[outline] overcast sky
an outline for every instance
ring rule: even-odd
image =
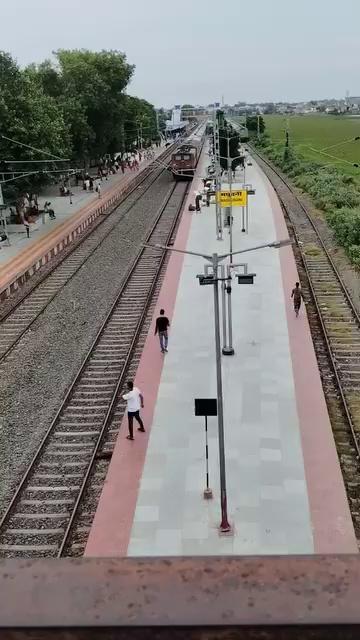
[[[348,88],[350,95],[360,95],[360,0],[235,0],[88,0],[0,0],[0,49],[11,52],[21,65],[51,57],[51,51],[61,48],[117,49],[126,53],[129,62],[137,66],[128,92],[146,99],[158,106],[171,106],[176,103],[208,104],[223,97],[226,103],[283,100],[295,101],[314,98],[343,97]]]

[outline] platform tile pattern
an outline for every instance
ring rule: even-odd
[[[146,461],[139,493],[128,552],[128,556],[312,553],[314,549],[299,429],[286,318],[284,297],[278,252],[268,249],[248,254],[246,259],[257,274],[254,286],[233,286],[234,346],[237,355],[223,359],[223,377],[227,480],[229,515],[234,528],[234,536],[219,536],[218,527],[220,516],[217,425],[216,418],[209,418],[210,482],[215,498],[207,502],[201,497],[205,484],[205,442],[203,418],[194,417],[194,397],[216,397],[212,287],[199,287],[195,275],[203,270],[203,261],[189,256],[185,257],[170,335],[169,351],[163,370]],[[251,232],[245,239],[235,219],[234,246],[249,246],[274,239],[275,233],[267,191],[254,166],[251,180],[256,183],[257,196],[253,203]],[[188,245],[189,250],[214,251],[214,212],[212,207],[193,218]],[[227,247],[226,235],[220,251]]]

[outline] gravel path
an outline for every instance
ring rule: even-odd
[[[134,254],[138,252],[141,243],[173,183],[169,174],[163,174],[156,183],[123,219],[73,278],[57,296],[15,348],[0,367],[0,390],[1,406],[0,429],[0,454],[2,463],[0,469],[0,514],[4,510],[15,488],[58,408],[59,404],[88,350],[120,287],[127,268]]]

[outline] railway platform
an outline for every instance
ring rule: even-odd
[[[51,196],[46,195],[39,198],[39,204],[42,209],[45,200],[51,200],[51,206],[56,212],[56,220],[50,220],[46,216],[46,223],[42,223],[41,215],[37,222],[30,225],[30,238],[27,238],[25,228],[19,224],[19,232],[10,234],[11,245],[6,247],[2,244],[0,252],[0,299],[8,296],[25,279],[30,276],[41,266],[60,251],[100,215],[116,204],[122,194],[134,184],[153,161],[143,158],[138,172],[133,172],[127,168],[124,174],[120,172],[101,182],[101,197],[95,192],[84,192],[81,187],[72,187],[73,195],[71,204],[69,197]],[[164,146],[155,149],[155,158],[164,153]]]
[[[229,518],[233,528],[232,535],[219,535],[220,511],[217,418],[209,418],[209,470],[213,499],[204,501],[205,475],[205,439],[203,419],[194,415],[194,398],[216,398],[216,381],[212,287],[200,287],[196,275],[203,272],[204,261],[195,256],[172,252],[134,383],[144,393],[145,405],[142,415],[147,433],[137,433],[134,443],[127,440],[127,419],[123,420],[86,548],[85,556],[147,556],[250,555],[333,553],[357,553],[357,546],[323,392],[305,308],[295,317],[290,296],[294,284],[298,279],[292,248],[288,246],[279,250],[267,248],[245,254],[249,271],[256,273],[254,285],[239,287],[234,280],[232,295],[234,356],[222,357],[226,470]],[[241,233],[240,209],[234,209],[233,243],[234,251],[286,238],[287,230],[280,205],[273,189],[264,175],[255,164],[247,168],[247,180],[256,191],[249,204],[249,234]],[[221,242],[216,239],[214,203],[197,213],[188,211],[205,170],[206,156],[203,152],[181,220],[174,248],[208,254],[229,251],[229,237],[226,229]],[[170,319],[169,353],[162,355],[154,333],[155,319],[162,307]]]

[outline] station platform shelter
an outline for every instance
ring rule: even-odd
[[[296,319],[290,294],[298,277],[291,245],[279,249],[266,248],[238,256],[256,276],[252,285],[238,286],[234,277],[232,287],[233,337],[234,356],[222,356],[226,474],[228,509],[232,531],[230,535],[220,535],[220,501],[218,427],[216,416],[208,419],[209,480],[214,498],[205,501],[203,494],[206,485],[204,419],[194,415],[194,398],[216,398],[216,375],[213,292],[212,286],[200,286],[196,276],[204,271],[205,259],[172,252],[135,380],[144,395],[145,407],[142,414],[146,429],[146,434],[135,432],[134,442],[127,440],[127,419],[123,420],[86,549],[86,556],[154,556],[302,554],[325,553],[357,553],[357,546],[317,365],[305,306]],[[251,184],[256,193],[249,197],[249,233],[241,232],[241,209],[234,208],[233,251],[288,238],[287,229],[276,194],[260,169],[254,164],[246,167],[246,182]],[[225,228],[221,242],[216,238],[215,205],[203,206],[200,213],[188,212],[188,205],[194,202],[194,192],[202,187],[208,156],[204,149],[184,210],[174,247],[205,254],[226,253],[229,248],[229,235]],[[169,351],[162,355],[154,330],[156,317],[162,307],[170,320]],[[234,188],[241,187],[241,170],[235,176]]]

